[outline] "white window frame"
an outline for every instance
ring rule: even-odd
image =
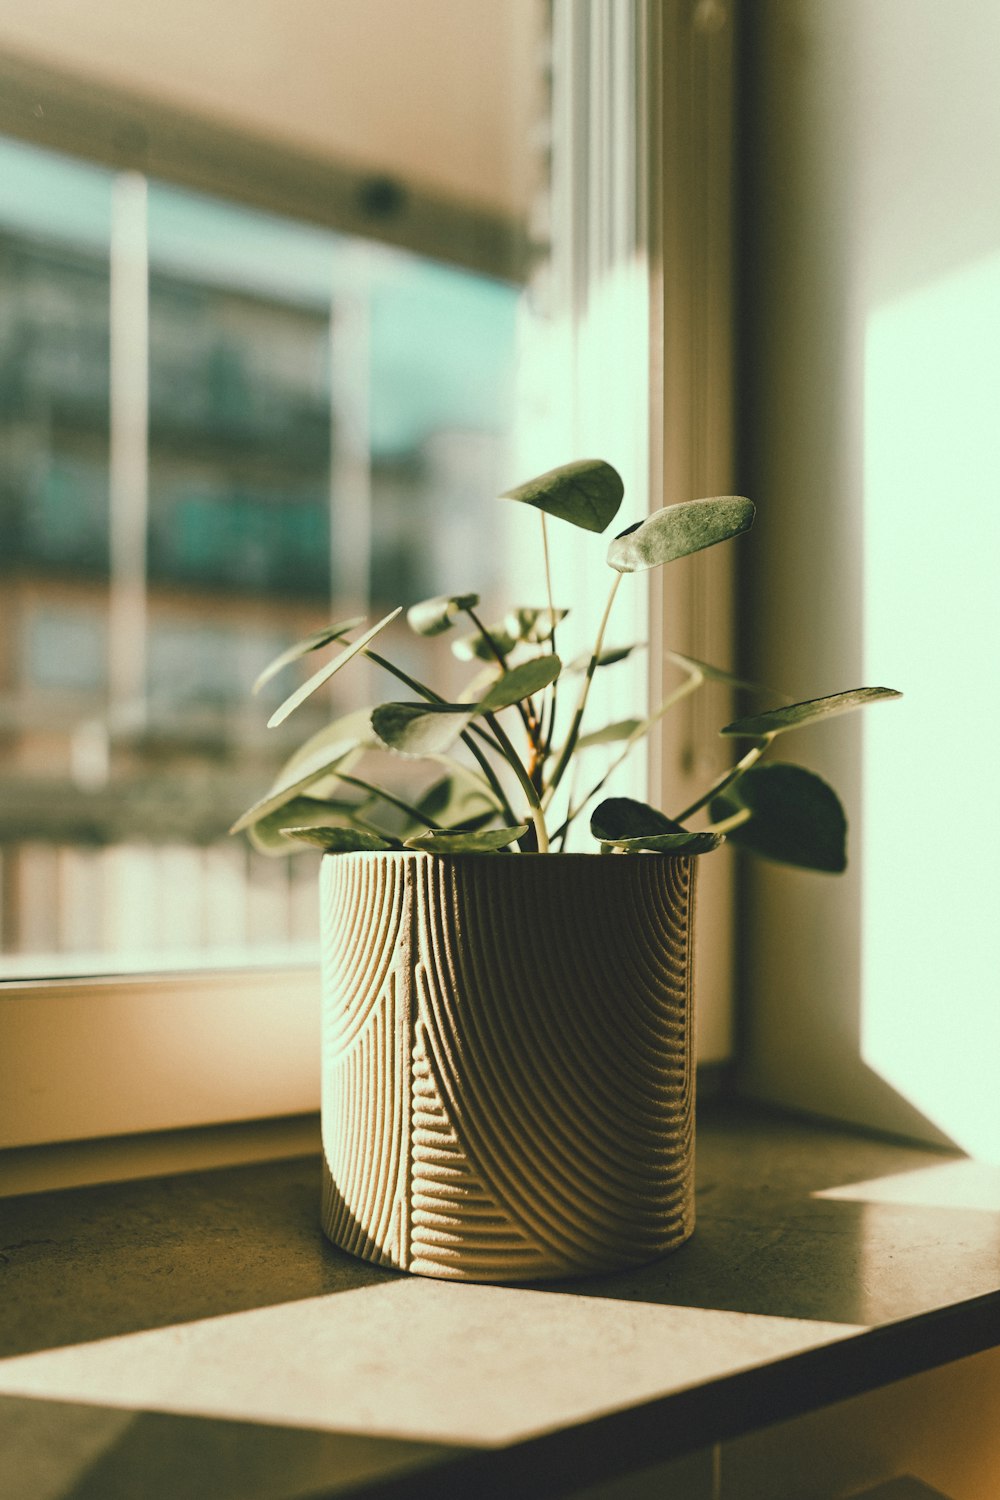
[[[731,210],[732,4],[725,0],[555,0],[556,67],[569,82],[568,115],[585,108],[609,141],[605,161],[571,162],[576,211],[590,204],[590,267],[601,235],[606,258],[618,249],[642,257],[646,302],[639,342],[625,357],[648,359],[649,404],[636,431],[643,447],[639,488],[651,506],[731,488]],[[314,970],[257,970],[0,984],[0,1146],[24,1146],[300,1114],[318,1108],[318,976]],[[654,577],[650,605],[650,699],[658,702],[671,671],[660,643],[727,665],[731,646],[732,562],[720,549],[672,567],[668,587]],[[730,1055],[731,874],[721,859],[715,875],[702,875],[699,952],[702,1061],[725,1065]],[[179,169],[161,156],[144,113],[137,158],[124,164],[215,191],[260,200],[260,151],[215,131],[206,164]],[[693,711],[651,750],[651,796],[669,805],[684,799],[688,775],[704,786],[717,724]],[[73,86],[48,80],[55,93],[34,141],[108,158],[107,125]],[[509,264],[511,227],[473,218],[458,230],[471,250],[466,263],[483,270]],[[407,228],[409,247],[434,255],[455,240],[454,210],[428,203]],[[0,61],[0,80],[19,120],[40,118],[16,106],[40,81]],[[175,134],[197,159],[200,132],[191,121],[170,118]],[[314,163],[292,174],[304,194],[318,188]],[[624,159],[634,164],[633,186],[622,195],[614,174]],[[285,172],[285,187],[265,205],[291,213]],[[0,130],[15,133],[11,111],[0,105]],[[117,122],[114,155],[131,137]],[[374,232],[345,216],[335,227]]]

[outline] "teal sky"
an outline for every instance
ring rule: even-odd
[[[201,284],[223,285],[325,310],[332,295],[370,298],[372,366],[371,422],[373,451],[381,455],[406,453],[437,429],[504,431],[510,424],[516,290],[511,286],[388,248],[153,181],[149,197],[150,257],[155,267]],[[108,254],[113,171],[0,137],[0,228],[102,255]]]

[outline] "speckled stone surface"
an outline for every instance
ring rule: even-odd
[[[6,1500],[232,1497],[267,1500],[315,1495],[558,1496],[1000,1342],[1000,1176],[948,1157],[764,1114],[714,1108],[698,1125],[698,1231],[684,1248],[638,1271],[534,1286],[460,1285],[400,1276],[352,1259],[325,1242],[318,1226],[319,1160],[307,1158],[0,1201],[0,1492]]]

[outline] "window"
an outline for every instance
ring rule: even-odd
[[[419,193],[391,174],[315,163],[201,124],[186,114],[116,98],[115,122],[69,81],[41,117],[35,144],[67,145],[59,100],[71,104],[72,140],[135,175],[116,176],[123,236],[148,253],[149,411],[144,568],[136,568],[135,534],[118,539],[143,590],[121,591],[122,618],[137,602],[149,685],[138,725],[123,712],[118,740],[130,756],[155,725],[197,724],[206,742],[247,705],[226,695],[261,646],[289,636],[275,612],[260,607],[234,625],[221,608],[152,607],[169,578],[224,601],[234,565],[257,578],[258,592],[313,576],[328,520],[316,484],[317,336],[329,321],[329,281],[317,295],[306,250],[253,260],[247,201],[269,212],[308,202],[306,238],[355,230],[464,264],[465,276],[425,266],[418,299],[424,313],[473,274],[492,276],[484,326],[511,334],[511,292],[498,284],[518,243],[516,215],[472,200],[496,189],[489,174],[467,175],[468,202],[441,185]],[[479,10],[464,0],[452,7],[456,29],[488,23],[503,28],[518,128],[551,123],[551,194],[546,187],[547,132],[536,130],[534,195],[526,172],[514,197],[529,220],[529,291],[515,312],[517,346],[528,354],[520,380],[512,470],[520,476],[585,451],[605,454],[623,470],[634,509],[727,486],[728,168],[725,127],[731,45],[726,7],[555,3],[549,39],[532,3]],[[308,1109],[316,1104],[315,974],[262,968],[242,987],[246,974],[93,980],[7,994],[0,1026],[25,1025],[31,1055],[6,1103],[14,1140],[42,1140]],[[337,482],[359,497],[338,516],[351,542],[340,578],[343,599],[365,596],[363,560],[371,547],[373,589],[428,591],[410,540],[411,490],[432,472],[434,505],[445,508],[449,544],[426,562],[432,590],[468,584],[467,547],[485,541],[464,504],[487,460],[463,404],[479,396],[502,405],[503,375],[484,393],[480,338],[470,341],[468,307],[449,342],[440,316],[421,335],[455,357],[451,398],[466,413],[461,432],[434,436],[419,473],[389,442],[381,475],[373,456],[388,432],[386,411],[355,378],[385,338],[397,358],[402,280],[380,279],[383,314],[348,280],[329,334],[328,402],[343,418],[334,429],[331,529],[337,532]],[[634,615],[616,618],[623,638],[647,639],[651,609],[653,650],[606,683],[608,716],[661,688],[660,635],[691,653],[725,660],[729,625],[699,609],[708,580],[703,559],[692,559],[649,604],[636,589]],[[219,440],[238,453],[265,450],[282,418],[297,437],[296,465],[282,464],[283,501],[299,520],[275,542],[272,497],[258,471],[228,489],[213,458]],[[79,614],[39,625],[50,651],[57,631],[75,638],[60,673],[75,680],[44,692],[93,694],[108,656],[105,613]],[[76,775],[95,794],[119,745],[86,719],[76,738]],[[114,574],[94,499],[72,509],[73,553]],[[691,719],[653,760],[658,783],[703,754],[704,726]],[[274,863],[262,866],[251,927],[270,944],[275,912],[298,904],[275,891]],[[41,84],[32,69],[1,61],[14,116],[23,121]],[[726,1001],[709,1021],[702,983],[702,1036],[710,1058],[728,1055]],[[424,360],[400,363],[398,384],[409,400],[431,396]],[[338,268],[362,281],[399,263],[367,249]],[[71,482],[79,495],[101,493],[92,468],[110,456],[91,457],[91,478],[51,478],[50,512]],[[118,873],[119,913],[147,879],[125,858]],[[207,247],[193,231],[196,209],[231,226]],[[191,889],[190,847],[170,848],[171,880]],[[54,1099],[55,1055],[78,1079],[70,1101]],[[67,884],[90,890],[90,850],[76,850]],[[119,1113],[102,1084],[109,1067],[131,1078]],[[726,975],[725,940],[702,944],[716,983]],[[530,95],[550,64],[551,103],[535,106]],[[709,361],[690,380],[687,363],[709,334]],[[118,661],[119,682],[136,682],[135,657]],[[53,872],[40,865],[35,883],[48,889]],[[571,545],[559,563],[574,578]],[[725,928],[726,891],[715,898]],[[462,170],[464,149],[444,166]]]
[[[5,743],[0,762],[4,975],[122,971],[315,958],[315,855],[307,852],[278,860],[227,838],[228,825],[257,797],[301,737],[359,701],[356,680],[343,687],[341,701],[308,703],[286,730],[267,735],[263,723],[288,686],[276,681],[255,704],[249,690],[259,670],[279,650],[333,618],[382,613],[474,575],[487,595],[500,579],[492,508],[469,525],[467,500],[502,488],[511,420],[515,286],[128,174],[120,174],[10,141],[0,142],[1,379],[8,396],[0,459],[4,515],[4,635],[16,645],[7,666]],[[400,626],[394,649],[411,661],[418,646]]]

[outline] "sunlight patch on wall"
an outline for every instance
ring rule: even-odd
[[[1000,888],[1000,803],[996,788],[996,748],[1000,733],[997,669],[1000,632],[1000,259],[997,254],[880,308],[869,320],[865,348],[864,677],[904,690],[904,701],[869,718],[864,727],[864,866],[862,1049],[865,1061],[970,1154],[1000,1162],[1000,996],[997,981],[997,899]]]

